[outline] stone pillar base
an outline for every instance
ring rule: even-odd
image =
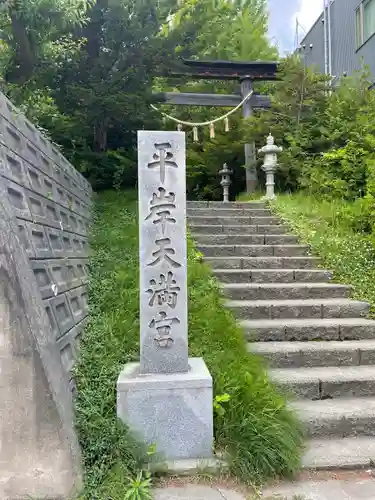
[[[269,201],[274,200],[278,197],[274,194],[275,195],[271,196],[266,195],[261,198],[261,201]]]
[[[247,193],[253,193],[257,191],[258,185],[258,181],[253,179],[254,178],[248,178],[247,176],[246,181],[246,187]]]
[[[126,365],[119,376],[117,384],[117,414],[120,419],[127,424],[136,437],[149,445],[156,445],[156,454],[161,454],[163,459],[167,461],[185,459],[205,459],[213,457],[213,409],[212,378],[202,358],[189,358],[189,369],[188,373],[162,374],[140,374],[139,363],[130,363]]]

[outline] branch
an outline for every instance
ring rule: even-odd
[[[102,34],[101,32],[104,21],[104,13],[108,6],[108,0],[98,0],[95,5],[91,8],[90,13],[90,20],[87,25],[83,29],[83,35],[87,40],[86,50],[90,61],[97,59],[100,55],[101,41]]]

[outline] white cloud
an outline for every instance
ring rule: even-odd
[[[323,10],[324,6],[324,0],[299,0],[299,7],[297,13],[296,11],[291,20],[292,26],[295,32],[296,23],[296,19],[298,19],[299,24],[307,33]],[[305,32],[299,27],[300,36],[300,40],[304,36]]]

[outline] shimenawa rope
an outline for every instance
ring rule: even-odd
[[[198,132],[197,128],[203,126],[209,125],[210,129],[210,139],[215,137],[214,123],[224,120],[225,126],[225,132],[229,131],[229,122],[228,117],[237,111],[253,94],[253,90],[249,92],[237,106],[230,111],[223,115],[215,119],[204,122],[190,122],[181,120],[170,115],[162,111],[155,106],[151,104],[151,108],[158,112],[167,118],[177,123],[178,125],[178,130],[182,130],[182,125],[193,127],[193,137],[194,141],[198,141]]]

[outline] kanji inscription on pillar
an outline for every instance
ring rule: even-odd
[[[142,373],[175,373],[188,371],[187,300],[186,237],[186,192],[185,133],[181,132],[155,131],[138,131],[138,175],[139,197],[140,267],[140,369]]]

